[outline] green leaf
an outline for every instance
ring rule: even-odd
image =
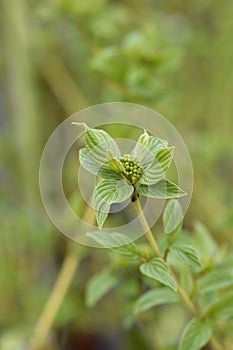
[[[102,227],[108,215],[110,208],[111,203],[118,203],[122,202],[130,197],[134,191],[133,186],[127,183],[123,180],[118,180],[112,179],[110,180],[103,180],[96,186],[94,194],[93,199],[94,208],[97,221],[99,228],[103,228]]]
[[[97,174],[100,167],[100,164],[95,161],[95,160],[90,157],[89,153],[86,148],[82,148],[79,152],[79,161],[82,166],[91,173],[95,175]]]
[[[119,160],[115,158],[112,152],[108,150],[107,153],[108,164],[110,169],[118,173],[125,173],[125,169],[122,164]]]
[[[219,249],[215,241],[208,230],[202,223],[198,222],[196,222],[194,229],[195,227],[193,238],[193,244],[197,251],[203,264],[203,266],[213,266],[218,260],[219,253]]]
[[[91,307],[95,305],[99,300],[113,288],[118,284],[118,279],[116,276],[112,274],[112,272],[107,269],[95,275],[89,280],[86,288],[85,297],[85,301],[87,306]]]
[[[102,232],[91,232],[86,234],[88,235],[86,236],[90,237],[101,245],[102,247],[107,248],[111,248],[111,250],[130,259],[138,259],[141,255],[137,247],[134,243],[130,243],[131,239],[127,236],[123,234],[119,233],[116,232],[103,234]]]
[[[143,174],[140,179],[140,183],[142,184],[151,185],[157,183],[165,177],[167,171],[171,164],[172,159],[173,157],[174,147],[171,147],[167,148],[163,148],[159,149],[154,157],[154,159],[150,165],[149,168],[145,169]]]
[[[177,290],[175,281],[169,273],[168,268],[166,264],[163,260],[159,258],[155,258],[149,262],[145,263],[140,266],[140,270],[143,275],[150,277],[171,288],[175,291]]]
[[[218,297],[214,300],[217,300],[211,304],[208,309],[206,313],[210,317],[215,319],[219,319],[224,320],[231,318],[233,315],[233,294],[231,291],[230,293],[221,295],[222,296]]]
[[[148,142],[146,148],[146,152],[143,159],[141,161],[141,165],[143,169],[144,169],[148,168],[151,164],[155,157],[155,155],[158,151],[158,150],[162,148],[167,147],[167,141],[159,139],[159,138],[153,136],[149,136]]]
[[[186,193],[176,185],[168,180],[164,179],[157,183],[149,186],[141,184],[137,190],[137,191],[140,195],[152,198],[163,199],[168,199],[181,197],[187,194]]]
[[[194,248],[188,245],[181,245],[177,246],[174,246],[170,248],[172,253],[173,254],[183,263],[193,267],[200,267],[201,265],[199,258]]]
[[[178,200],[170,200],[166,206],[164,211],[163,214],[163,221],[164,229],[165,233],[170,234],[174,232],[180,225],[182,223],[183,217],[183,213],[182,208]]]
[[[135,147],[132,151],[131,153],[135,158],[139,162],[140,162],[144,159],[148,152],[147,146],[149,141],[149,136],[145,129],[144,132],[139,138]]]
[[[179,296],[174,292],[170,289],[165,287],[166,288],[160,288],[153,290],[151,290],[142,295],[135,303],[134,312],[137,314],[141,312],[145,311],[155,306],[157,306],[163,304],[169,304],[178,303],[180,300]]]
[[[121,174],[117,173],[111,169],[110,169],[108,164],[104,164],[103,166],[99,167],[97,174],[99,176],[103,178],[104,179],[109,179],[122,180]]]
[[[199,350],[208,343],[212,333],[212,330],[209,324],[205,322],[195,318],[193,318],[188,324],[185,329],[179,346],[179,350]]]
[[[221,269],[220,269],[208,272],[202,277],[198,280],[197,285],[199,293],[203,293],[202,294],[211,292],[233,286],[233,273],[230,271],[225,271]]]
[[[89,153],[89,157],[96,161],[96,162],[100,164],[104,164],[107,160],[107,150],[111,151],[113,155],[117,158],[120,157],[120,151],[118,146],[114,139],[106,132],[103,130],[89,128],[86,124],[82,123],[75,123],[75,124],[85,128],[85,138],[86,148]]]

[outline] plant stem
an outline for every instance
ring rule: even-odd
[[[162,259],[163,259],[163,257],[160,251],[156,241],[154,238],[149,226],[141,208],[140,202],[137,198],[137,200],[133,202],[136,212],[138,216],[143,229],[145,232],[147,238],[156,256]]]
[[[146,237],[150,244],[154,252],[157,257],[162,259],[165,261],[161,252],[154,237],[142,210],[140,202],[138,198],[133,202],[137,214],[143,229],[145,232]],[[194,317],[201,318],[197,309],[195,305],[186,292],[182,287],[179,282],[174,272],[170,266],[168,264],[168,268],[169,272],[175,281],[177,287],[177,291],[184,303],[188,309]],[[222,346],[219,343],[216,337],[213,335],[210,340],[209,342],[214,350],[224,350]]]

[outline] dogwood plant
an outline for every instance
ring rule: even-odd
[[[97,221],[99,228],[102,228],[110,209],[111,204],[123,202],[130,197],[134,201],[140,195],[153,198],[175,198],[183,196],[187,193],[166,178],[167,171],[171,164],[173,157],[174,147],[168,147],[168,142],[160,139],[154,136],[150,136],[146,131],[140,136],[135,146],[132,150],[130,154],[121,155],[120,149],[115,141],[106,131],[91,128],[83,123],[74,123],[85,129],[85,147],[79,151],[79,159],[82,166],[87,170],[98,177],[99,181],[95,189],[93,197],[93,203]]]
[[[213,350],[224,350],[214,333],[217,319],[231,315],[229,304],[232,294],[226,296],[219,302],[212,293],[217,288],[222,288],[222,276],[224,280],[224,287],[230,279],[217,273],[217,277],[210,271],[210,276],[201,275],[209,269],[209,261],[199,260],[199,255],[192,243],[183,238],[182,223],[183,216],[182,207],[177,199],[187,193],[166,178],[168,170],[172,163],[174,147],[170,147],[166,141],[150,135],[145,131],[139,138],[130,154],[121,155],[120,149],[114,139],[106,131],[92,128],[83,123],[73,123],[83,128],[85,136],[85,147],[80,150],[79,159],[82,166],[97,177],[97,180],[93,196],[93,203],[95,214],[99,228],[101,229],[109,213],[111,204],[122,202],[130,198],[135,209],[151,249],[151,253],[146,253],[139,243],[130,243],[126,235],[116,232],[106,234],[100,231],[86,233],[89,237],[103,247],[116,246],[110,250],[127,259],[127,266],[136,267],[137,272],[141,274],[140,281],[148,289],[148,278],[157,282],[157,287],[148,290],[138,298],[138,291],[134,290],[137,299],[133,308],[132,317],[158,305],[178,303],[185,305],[192,317],[185,327],[179,343],[179,350],[201,350],[207,343]],[[165,240],[163,244],[158,244],[148,224],[140,204],[139,195],[159,199],[170,199],[163,213]],[[86,306],[93,306],[111,289],[122,284],[115,272],[108,268],[89,279],[86,290]],[[205,254],[209,248],[213,253],[213,246],[211,239],[207,239],[205,231],[198,239],[198,246],[203,242]],[[203,294],[207,296],[205,306],[200,307],[203,303]],[[189,274],[187,283],[184,273]],[[190,287],[190,283],[197,284]],[[201,276],[200,280],[194,281]]]

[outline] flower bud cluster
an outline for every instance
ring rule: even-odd
[[[138,181],[141,176],[143,172],[141,168],[132,155],[129,155],[127,154],[120,158],[120,162],[121,162],[125,170],[125,175],[128,180],[133,184],[134,184]]]

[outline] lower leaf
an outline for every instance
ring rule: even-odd
[[[107,269],[95,275],[90,279],[87,285],[85,296],[85,300],[86,304],[90,307],[95,305],[103,296],[118,284],[118,279],[115,275],[114,276],[110,270]]]
[[[212,329],[208,323],[195,318],[193,318],[188,324],[185,329],[179,346],[179,350],[199,350],[208,343],[212,333]]]
[[[165,287],[164,288],[160,288],[153,290],[151,290],[142,295],[135,303],[134,312],[137,314],[141,312],[145,311],[155,306],[157,306],[163,304],[169,304],[178,303],[180,300],[179,296],[174,292],[170,289]]]
[[[144,275],[152,278],[169,287],[175,291],[177,291],[176,283],[170,274],[168,270],[167,264],[161,259],[160,258],[156,258],[154,259],[141,265],[140,268],[141,273]]]
[[[233,293],[231,292],[227,294],[226,293],[216,299],[216,301],[211,304],[208,309],[206,313],[207,314],[212,318],[217,319],[226,320],[232,317],[233,315]]]

